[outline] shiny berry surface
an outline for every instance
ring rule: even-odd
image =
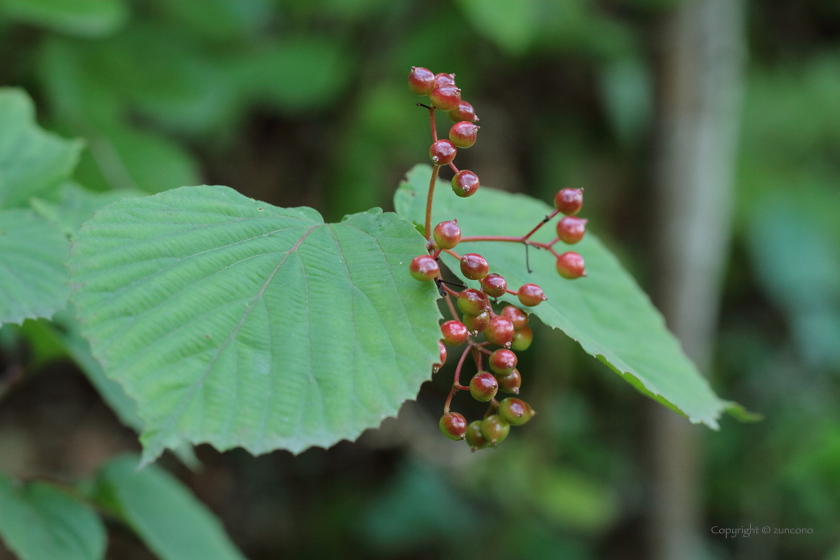
[[[430,148],[429,155],[432,161],[436,165],[446,165],[453,161],[456,155],[457,151],[454,145],[448,140],[443,139],[434,142]]]
[[[449,138],[456,147],[461,148],[470,148],[475,144],[479,127],[468,121],[463,121],[457,123],[451,127],[449,134]]]
[[[433,367],[436,371],[445,364],[447,356],[447,352],[446,347],[443,342],[444,341],[439,341],[439,359],[438,363],[434,364]]]
[[[458,108],[452,110],[447,113],[448,117],[454,122],[466,121],[471,122],[475,122],[479,120],[472,105],[464,100],[460,100]]]
[[[496,378],[499,384],[499,390],[502,392],[512,394],[519,394],[519,390],[521,386],[521,374],[515,369],[507,375],[501,375],[497,374]]]
[[[526,306],[531,307],[535,306],[547,299],[542,290],[537,284],[525,284],[520,287],[517,293],[518,298],[521,303]]]
[[[436,86],[435,75],[428,69],[420,67],[412,67],[409,77],[408,84],[411,91],[418,95],[429,95]]]
[[[433,79],[437,86],[455,86],[455,74],[447,73],[439,73],[435,75],[434,74]]]
[[[510,424],[504,420],[499,414],[494,414],[482,420],[480,428],[482,435],[493,445],[500,443],[508,436],[510,429]]]
[[[520,426],[528,422],[535,413],[527,403],[517,398],[508,397],[502,400],[499,406],[499,415],[512,426]]]
[[[443,434],[450,439],[455,440],[461,440],[465,438],[467,423],[464,417],[458,413],[450,412],[443,415],[439,422],[440,429]]]
[[[437,246],[442,249],[452,249],[459,243],[461,236],[461,230],[457,223],[457,220],[443,221],[436,225],[433,231],[433,237]]]
[[[557,258],[556,265],[557,271],[563,278],[570,279],[576,279],[582,276],[586,276],[584,259],[577,252],[567,252],[562,254]]]
[[[481,432],[481,421],[475,421],[468,424],[466,431],[465,438],[472,451],[477,451],[491,446],[491,443],[485,438]]]
[[[420,255],[412,260],[409,266],[410,273],[416,280],[423,281],[430,281],[437,277],[439,273],[439,266],[437,261],[429,255]]]
[[[523,351],[529,348],[533,340],[533,334],[530,328],[526,326],[519,330],[515,330],[511,346],[511,350],[518,351]]]
[[[489,324],[490,317],[489,312],[485,311],[477,315],[473,316],[464,314],[463,321],[470,333],[479,333],[485,330]]]
[[[433,106],[437,109],[447,112],[458,108],[460,101],[460,96],[461,90],[453,85],[448,85],[438,86],[430,93],[430,98]]]
[[[441,330],[444,342],[449,345],[456,346],[461,344],[466,340],[469,335],[467,328],[464,324],[456,320],[451,320],[444,322],[441,326]]]
[[[578,218],[573,216],[566,216],[557,222],[556,230],[558,238],[564,243],[569,244],[573,244],[577,243],[584,237],[587,219]]]
[[[512,305],[507,305],[502,310],[501,314],[511,321],[515,330],[519,330],[527,326],[529,321],[528,314],[522,310]]]
[[[458,196],[462,198],[470,197],[476,193],[479,187],[479,179],[475,173],[467,170],[461,170],[452,178],[451,183],[453,192]]]
[[[479,371],[470,381],[470,393],[475,399],[481,402],[488,402],[495,396],[498,390],[498,382],[491,373]]]
[[[577,214],[581,209],[583,201],[583,189],[575,189],[567,188],[559,191],[555,197],[554,206],[563,214],[569,216]]]
[[[470,315],[478,315],[485,311],[489,305],[489,301],[486,295],[482,292],[476,289],[468,288],[459,293],[457,305],[461,312]]]
[[[507,284],[504,278],[498,274],[492,273],[484,277],[481,281],[482,290],[489,296],[495,298],[500,297],[506,293]]]
[[[481,255],[474,253],[468,253],[463,255],[460,261],[460,270],[468,279],[475,280],[479,280],[487,276],[489,270],[489,266],[486,260]]]
[[[506,318],[500,315],[498,315],[491,318],[487,327],[483,332],[487,341],[494,345],[507,346],[511,344],[514,336],[514,329],[512,323]]]
[[[506,349],[497,349],[489,357],[489,364],[491,369],[495,374],[504,376],[512,372],[516,368],[517,362],[517,356],[513,351]]]

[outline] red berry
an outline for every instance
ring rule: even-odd
[[[437,277],[439,273],[439,265],[435,259],[428,255],[421,255],[414,258],[409,265],[410,274],[417,280],[422,281],[430,281]]]
[[[473,316],[464,314],[463,318],[463,322],[470,332],[476,334],[485,330],[489,324],[490,317],[489,312],[485,311],[477,315]]]
[[[517,398],[508,397],[502,400],[499,406],[499,415],[512,426],[520,426],[528,422],[535,413],[527,403]]]
[[[416,95],[429,95],[436,86],[435,75],[428,69],[420,67],[412,67],[409,77],[409,87]]]
[[[495,446],[506,438],[510,430],[510,426],[499,414],[494,414],[482,420],[480,428],[482,435]]]
[[[447,355],[447,351],[443,341],[439,341],[439,362],[433,365],[434,371],[438,371],[443,365],[446,361]]]
[[[488,274],[489,266],[486,260],[481,255],[474,253],[467,253],[461,257],[460,264],[461,271],[468,279],[475,280],[479,280],[483,278]]]
[[[439,166],[446,165],[453,161],[456,155],[457,151],[454,145],[448,140],[443,139],[434,142],[430,148],[429,154],[434,164]]]
[[[469,148],[475,144],[477,137],[477,132],[480,127],[468,121],[463,121],[457,123],[450,128],[449,137],[453,144],[459,148]]]
[[[494,376],[488,372],[480,371],[470,380],[470,393],[475,399],[481,402],[488,402],[495,396],[498,390],[498,383]]]
[[[433,237],[438,247],[442,249],[452,249],[459,243],[461,236],[461,231],[457,223],[457,219],[454,220],[441,222],[435,226],[433,233]]]
[[[474,316],[479,315],[486,310],[489,305],[489,301],[486,295],[482,292],[475,289],[469,288],[460,292],[458,298],[458,307],[462,313]]]
[[[563,214],[568,216],[577,214],[581,208],[583,200],[583,189],[575,189],[567,188],[559,191],[556,196],[554,203],[556,208]]]
[[[507,375],[501,375],[497,374],[496,378],[499,384],[499,390],[506,393],[518,394],[521,384],[521,377],[519,371],[515,369]]]
[[[454,122],[466,121],[471,122],[476,122],[479,120],[475,113],[473,106],[469,103],[461,99],[458,108],[448,112],[449,118]]]
[[[517,357],[513,351],[505,349],[497,349],[489,356],[489,364],[491,369],[495,374],[504,376],[510,374],[515,368],[517,364]]]
[[[495,298],[500,297],[506,293],[507,285],[505,279],[500,275],[492,272],[480,280],[483,291],[489,296]]]
[[[533,333],[529,327],[523,327],[522,329],[515,331],[511,345],[511,349],[517,351],[523,351],[530,347],[533,339]]]
[[[517,295],[521,303],[526,306],[532,307],[537,305],[547,299],[542,290],[537,284],[524,284],[518,290]]]
[[[453,85],[446,84],[446,85],[439,85],[430,93],[430,97],[432,104],[435,108],[447,112],[458,108],[460,101],[460,96],[461,90]]]
[[[443,434],[450,439],[455,440],[461,440],[465,438],[467,423],[464,417],[458,413],[450,412],[443,415],[439,422],[440,429]]]
[[[502,310],[501,314],[509,319],[514,326],[514,330],[519,330],[527,326],[529,319],[528,314],[516,307],[511,305],[507,305]]]
[[[471,196],[476,193],[479,187],[479,180],[476,174],[467,170],[461,170],[452,178],[451,183],[453,192],[458,196],[464,198]]]
[[[484,330],[484,334],[487,341],[494,345],[505,346],[509,346],[513,340],[514,330],[512,323],[506,318],[500,315],[492,316],[489,322],[488,327]]]
[[[473,452],[479,450],[489,447],[492,444],[485,438],[481,432],[481,421],[473,421],[467,427],[465,437],[468,444]]]
[[[445,321],[441,326],[441,330],[444,342],[449,345],[455,346],[463,343],[469,335],[467,328],[464,324],[459,321],[453,320]]]
[[[448,85],[451,86],[455,86],[455,74],[439,73],[434,76],[434,80],[437,86],[444,86]]]
[[[579,242],[585,234],[585,227],[588,220],[571,216],[566,216],[558,221],[556,228],[558,237],[563,242],[567,244],[574,244]]]
[[[570,279],[575,279],[585,275],[586,277],[584,260],[577,252],[567,252],[562,254],[557,258],[556,265],[557,271],[563,278]]]

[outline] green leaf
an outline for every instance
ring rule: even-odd
[[[29,210],[8,209],[0,211],[0,324],[8,322],[20,324],[24,319],[41,317],[50,318],[55,312],[64,307],[70,294],[67,282],[68,276],[64,266],[69,250],[69,243],[59,228]]]
[[[403,401],[414,398],[438,356],[439,318],[435,285],[415,282],[406,271],[411,258],[424,251],[424,241],[409,222],[380,211],[356,214],[337,224],[325,224],[319,214],[310,208],[282,209],[244,197],[227,187],[181,188],[141,199],[125,199],[98,212],[78,233],[69,263],[79,319],[95,355],[109,377],[121,382],[146,424],[142,439],[146,462],[182,442],[208,442],[223,450],[239,445],[256,454],[284,447],[296,453],[311,446],[330,446],[343,438],[354,439],[365,429],[377,426],[385,416],[395,415]]]
[[[95,211],[122,198],[143,196],[149,194],[138,190],[124,189],[101,192],[90,191],[73,182],[64,184],[60,193],[60,200],[56,203],[36,198],[31,200],[31,205],[37,213],[61,229],[68,236],[74,235],[84,221],[90,218]]]
[[[540,0],[460,0],[459,4],[465,16],[479,33],[495,43],[504,51],[510,54],[519,55],[525,52],[534,40],[539,30],[540,14]]]
[[[588,233],[574,249],[585,258],[588,277],[572,281],[562,279],[556,272],[554,257],[546,251],[530,250],[530,265],[534,272],[527,274],[523,245],[514,243],[460,243],[457,248],[458,253],[478,252],[488,259],[491,268],[504,276],[512,290],[525,283],[537,283],[544,291],[549,300],[529,310],[546,324],[559,329],[580,343],[583,349],[609,366],[637,389],[685,415],[693,422],[717,428],[717,419],[728,404],[718,399],[691,361],[685,356],[676,338],[666,329],[663,319],[629,274],[592,233]],[[527,196],[508,193],[483,186],[472,198],[461,199],[449,192],[449,187],[444,180],[438,183],[433,210],[433,224],[457,217],[464,236],[483,235],[518,236],[526,233],[554,208]],[[411,170],[395,195],[395,208],[399,214],[423,224],[431,167],[420,165]],[[547,242],[555,237],[553,221],[534,235],[534,241]],[[461,275],[456,259],[444,254],[444,261],[454,273]],[[517,298],[508,295],[500,299],[519,305]]]
[[[79,140],[68,141],[40,129],[35,122],[33,103],[22,90],[10,88],[0,88],[0,208],[26,205],[30,197],[42,195],[64,182],[75,167],[82,144]]]
[[[11,18],[74,35],[86,37],[98,37],[112,33],[120,28],[127,21],[129,13],[126,0],[3,0],[0,4],[0,11]]]
[[[22,560],[96,560],[105,557],[105,530],[100,520],[89,508],[53,486],[43,483],[19,484],[0,475],[0,535],[8,548]]]
[[[157,556],[164,560],[243,560],[244,557],[230,540],[221,524],[206,507],[202,504],[176,479],[164,470],[153,465],[138,472],[136,468],[138,460],[137,456],[121,456],[111,461],[100,469],[93,491],[94,497],[102,506],[125,521]]]

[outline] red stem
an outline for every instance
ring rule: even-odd
[[[455,163],[450,162],[449,165],[450,167],[456,174],[460,172],[459,171],[458,168],[453,164]]]
[[[464,351],[456,367],[452,388],[444,405],[444,414],[449,413],[451,401],[455,393],[462,387],[459,382],[459,376],[465,360],[472,347],[470,344]]]
[[[556,208],[554,212],[553,212],[542,221],[534,228],[529,233],[524,236],[527,240],[534,233],[538,230],[560,212]]]

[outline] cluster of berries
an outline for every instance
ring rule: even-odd
[[[452,74],[435,74],[424,68],[413,67],[409,76],[409,87],[416,94],[430,96],[432,106],[420,105],[429,109],[433,140],[430,156],[434,165],[427,202],[425,230],[429,253],[414,258],[409,265],[410,274],[419,281],[434,281],[445,298],[453,318],[441,324],[440,359],[433,369],[437,372],[447,359],[447,346],[467,345],[456,367],[452,388],[444,407],[444,414],[439,423],[442,434],[453,440],[465,439],[473,451],[496,445],[507,437],[510,427],[525,424],[535,413],[527,403],[513,396],[496,401],[497,392],[519,395],[521,383],[515,351],[525,351],[531,344],[534,335],[528,326],[529,316],[523,309],[507,304],[497,314],[490,302],[498,303],[498,298],[506,294],[516,295],[523,307],[534,307],[547,299],[540,286],[529,283],[511,291],[502,275],[490,272],[488,261],[478,253],[457,254],[453,250],[459,243],[485,241],[516,242],[550,251],[556,258],[556,269],[563,278],[574,279],[586,275],[583,258],[576,252],[557,253],[553,247],[557,242],[576,244],[584,235],[587,220],[575,217],[582,205],[582,189],[562,189],[555,197],[555,210],[527,234],[520,237],[480,236],[463,238],[457,219],[441,222],[431,231],[431,212],[434,188],[440,167],[449,165],[455,173],[452,182],[453,191],[460,197],[473,196],[479,187],[478,177],[470,171],[459,171],[452,163],[458,148],[469,148],[475,143],[478,127],[473,124],[477,120],[473,106],[462,100]],[[463,415],[449,410],[454,393],[467,389],[476,400],[491,404],[483,420],[467,423]],[[459,292],[448,287],[441,274],[439,260],[442,251],[460,260],[460,270],[464,277],[479,283],[478,289],[460,285],[464,289]],[[559,212],[565,216],[556,224],[557,238],[549,243],[538,243],[529,238]],[[456,124],[450,129],[449,140],[438,140],[435,124],[435,109],[444,110]],[[466,358],[471,353],[478,370],[467,386],[461,385],[459,379]],[[487,355],[490,372],[483,370],[483,360]],[[483,343],[474,340],[481,333],[485,337]]]

